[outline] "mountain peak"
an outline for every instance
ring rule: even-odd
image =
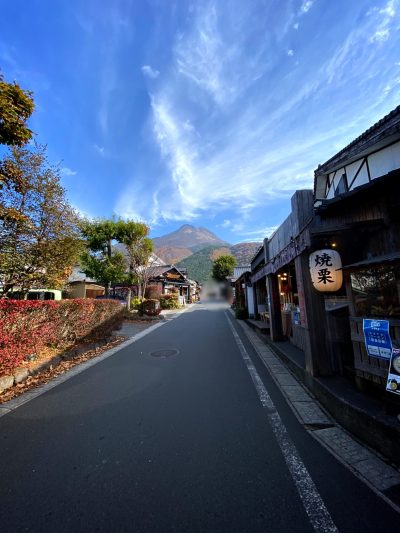
[[[194,249],[198,250],[207,246],[219,246],[228,244],[206,228],[198,227],[188,224],[184,224],[179,229],[161,237],[154,238],[153,241],[156,250],[162,248],[184,248],[190,250]]]
[[[196,228],[193,226],[189,224],[184,224],[177,230],[178,232],[182,231],[187,232],[192,232],[196,231]]]

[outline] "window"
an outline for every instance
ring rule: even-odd
[[[387,317],[400,318],[400,264],[395,265],[383,265],[371,267],[364,270],[351,273],[351,283],[355,306],[356,316],[369,317]]]

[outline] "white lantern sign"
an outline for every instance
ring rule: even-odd
[[[319,291],[324,292],[334,292],[339,290],[342,286],[343,281],[342,264],[340,255],[336,250],[328,249],[321,249],[310,254],[309,261],[310,272],[314,288]]]

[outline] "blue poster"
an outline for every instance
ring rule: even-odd
[[[400,395],[400,349],[393,347],[391,361],[388,374],[386,390],[395,394]]]
[[[366,349],[369,356],[371,356],[389,360],[391,358],[392,350],[392,344],[389,332],[389,322],[385,320],[363,319],[363,327]]]

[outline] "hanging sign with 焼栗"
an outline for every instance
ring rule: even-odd
[[[322,249],[311,253],[309,259],[309,267],[313,285],[316,290],[323,292],[333,292],[337,291],[342,287],[343,281],[342,264],[340,255],[336,250],[328,249]]]

